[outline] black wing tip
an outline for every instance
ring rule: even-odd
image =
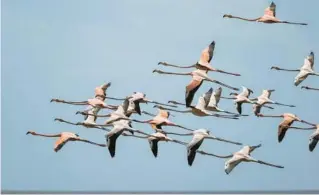
[[[113,159],[115,156],[115,151],[109,150],[110,155]]]

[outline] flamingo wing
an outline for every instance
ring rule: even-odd
[[[189,166],[192,166],[194,160],[196,155],[196,152],[203,142],[204,138],[202,135],[194,135],[192,140],[191,141],[187,146],[188,156],[188,162]]]
[[[273,1],[269,6],[269,7],[266,8],[264,12],[264,16],[265,15],[273,17],[276,17],[276,5]]]
[[[279,125],[278,128],[278,142],[281,142],[284,138],[286,133],[289,128],[293,123],[295,121],[291,120],[284,119]]]
[[[158,152],[158,144],[159,140],[155,138],[153,139],[148,139],[149,144],[152,152],[155,158],[156,156],[157,158]]]
[[[55,142],[54,151],[57,152],[62,149],[63,146],[69,141],[69,137],[61,136],[62,137],[58,138],[59,139]]]
[[[304,66],[303,64],[302,69],[308,69],[313,70],[314,62],[314,52],[311,52],[304,60]]]
[[[205,102],[205,107],[207,107],[209,105],[211,97],[213,93],[213,88],[210,88],[207,92],[202,95],[203,98]]]
[[[191,104],[193,100],[195,94],[202,84],[204,80],[199,81],[197,80],[192,79],[192,81],[186,86],[186,90],[185,97],[186,107],[189,107]]]

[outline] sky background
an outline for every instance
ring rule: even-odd
[[[237,77],[210,72],[208,76],[237,87],[247,86],[255,92],[253,97],[260,95],[262,89],[276,89],[271,98],[280,102],[297,105],[293,108],[275,106],[275,110],[262,109],[265,114],[295,113],[301,118],[315,123],[319,121],[315,103],[319,97],[319,92],[300,90],[301,85],[319,87],[319,78],[310,77],[297,87],[292,84],[296,73],[270,71],[270,67],[276,65],[288,68],[299,68],[311,50],[318,56],[319,50],[318,0],[308,0],[306,4],[296,0],[276,0],[278,17],[284,20],[309,23],[309,26],[275,25],[260,24],[222,18],[224,13],[253,18],[260,16],[269,4],[270,0],[203,0],[199,1],[183,0],[139,0],[135,1],[125,0],[112,1],[96,0],[55,0],[2,0],[1,11],[2,66],[1,163],[2,190],[42,190],[57,191],[61,190],[94,191],[199,191],[264,190],[293,190],[318,189],[318,173],[319,147],[311,153],[308,149],[308,139],[312,131],[301,132],[290,130],[280,145],[277,140],[277,127],[282,119],[270,118],[258,118],[252,115],[252,105],[243,105],[243,112],[251,115],[237,120],[203,118],[175,113],[172,121],[191,128],[207,128],[216,136],[252,145],[262,143],[262,147],[252,153],[252,157],[284,166],[284,170],[251,163],[242,163],[227,176],[224,171],[224,159],[197,155],[192,167],[188,167],[186,149],[174,143],[160,143],[158,159],[151,153],[147,140],[124,137],[118,139],[115,159],[111,158],[107,149],[83,143],[68,143],[58,154],[53,151],[55,139],[24,135],[29,129],[42,133],[59,133],[63,131],[75,132],[84,138],[101,143],[105,142],[104,131],[73,126],[52,121],[56,117],[76,122],[83,120],[83,116],[75,115],[76,111],[85,109],[85,107],[50,103],[51,98],[79,101],[94,97],[94,87],[106,82],[113,82],[107,92],[109,96],[123,97],[137,91],[146,93],[148,98],[163,102],[170,100],[184,101],[185,86],[189,83],[190,77],[151,74],[153,69],[160,68],[167,71],[185,72],[190,70],[157,66],[159,60],[184,65],[194,64],[199,58],[200,53],[211,41],[216,40],[215,54],[211,64],[215,67],[228,71],[241,73],[242,77]],[[224,155],[240,150],[240,146],[209,140],[205,140],[201,148],[206,151]],[[194,101],[211,87],[218,88],[216,84],[204,83],[196,94]],[[231,100],[221,100],[219,107],[229,110],[236,111]],[[132,124],[136,128],[150,133],[154,132],[149,125]],[[158,112],[150,105],[142,105],[142,109],[154,113]],[[185,131],[167,126],[168,131],[184,132]],[[227,96],[232,91],[223,87],[223,95]],[[151,117],[134,115],[136,119],[145,120]],[[107,100],[108,104],[119,104],[122,102]],[[192,137],[180,137],[187,142]],[[98,119],[99,124],[106,119]],[[99,113],[109,113],[105,110]]]

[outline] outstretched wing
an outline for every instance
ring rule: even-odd
[[[309,69],[313,70],[314,62],[314,52],[311,52],[304,60],[304,66],[303,64],[302,69]]]
[[[286,120],[284,119],[280,124],[278,127],[278,142],[281,142],[283,140],[288,129],[292,124],[295,121],[291,120]]]
[[[185,97],[186,107],[189,107],[191,104],[193,100],[195,94],[202,84],[203,82],[203,80],[200,81],[192,79],[192,81],[186,86],[186,90]]]
[[[242,87],[243,90],[240,94],[240,96],[249,97],[250,93],[250,91],[248,90],[249,89],[243,86]]]
[[[276,17],[276,4],[273,2],[272,2],[269,7],[266,8],[264,12],[264,15],[273,16],[271,17]]]
[[[205,103],[205,107],[207,107],[210,101],[211,97],[213,93],[213,88],[210,88],[207,92],[202,95],[202,96],[204,99]]]
[[[215,45],[215,41],[213,41],[210,45],[203,50],[202,50],[199,62],[200,64],[205,65],[209,64],[213,56]]]

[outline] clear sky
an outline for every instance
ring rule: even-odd
[[[203,0],[199,1],[183,0],[139,0],[135,1],[125,0],[112,1],[96,0],[55,0],[2,0],[2,63],[2,152],[2,189],[17,190],[80,190],[103,191],[209,191],[232,190],[291,190],[318,189],[318,173],[319,147],[312,154],[308,149],[308,139],[311,132],[289,131],[281,144],[277,140],[277,127],[281,119],[257,118],[252,115],[251,105],[244,105],[243,110],[251,116],[235,120],[197,117],[175,113],[171,120],[191,128],[208,128],[214,135],[252,145],[262,143],[263,147],[253,152],[254,158],[286,166],[281,169],[250,163],[242,163],[227,176],[224,171],[225,160],[198,155],[192,167],[187,164],[186,149],[173,143],[159,143],[159,157],[155,159],[146,140],[123,137],[118,138],[116,156],[113,160],[106,149],[82,143],[68,143],[58,154],[53,151],[55,139],[29,136],[24,135],[29,130],[45,133],[58,133],[64,131],[76,132],[81,136],[100,143],[105,143],[104,133],[98,130],[72,126],[52,121],[56,116],[75,122],[83,120],[82,116],[75,115],[75,112],[86,107],[50,103],[51,98],[62,98],[68,100],[84,100],[93,97],[95,87],[105,82],[113,82],[107,93],[111,96],[123,97],[137,91],[146,93],[148,98],[164,102],[171,100],[184,101],[185,86],[190,81],[190,77],[183,77],[152,74],[153,69],[182,72],[187,70],[157,66],[160,60],[189,66],[197,61],[201,52],[211,41],[216,40],[215,54],[211,65],[224,70],[241,73],[242,77],[237,77],[215,73],[208,73],[211,77],[237,87],[244,85],[254,90],[254,96],[260,95],[262,89],[276,89],[271,99],[298,106],[294,108],[277,107],[273,110],[262,109],[267,114],[279,114],[291,112],[308,121],[318,123],[317,105],[313,105],[319,98],[319,92],[301,90],[292,84],[296,73],[270,71],[270,67],[274,65],[290,68],[299,68],[311,50],[318,56],[319,50],[318,0],[309,0],[305,3],[295,0],[276,0],[278,18],[310,24],[308,26],[274,25],[261,24],[221,18],[226,13],[254,18],[260,16],[269,4],[270,0]],[[207,151],[224,155],[240,150],[238,146],[206,139],[201,148]],[[319,78],[310,77],[300,85],[319,87]],[[216,88],[216,84],[204,83],[196,95],[194,101],[211,87]],[[221,100],[220,108],[236,111],[231,100]],[[136,128],[152,133],[150,125],[132,124]],[[155,113],[152,105],[141,105],[144,110]],[[133,115],[136,119],[149,119],[149,117]],[[164,128],[170,131],[184,132],[175,128]],[[225,88],[223,93],[226,97],[231,91]],[[111,104],[118,104],[122,102],[107,100]],[[181,137],[186,142],[192,137]],[[103,119],[97,121],[102,124]]]

